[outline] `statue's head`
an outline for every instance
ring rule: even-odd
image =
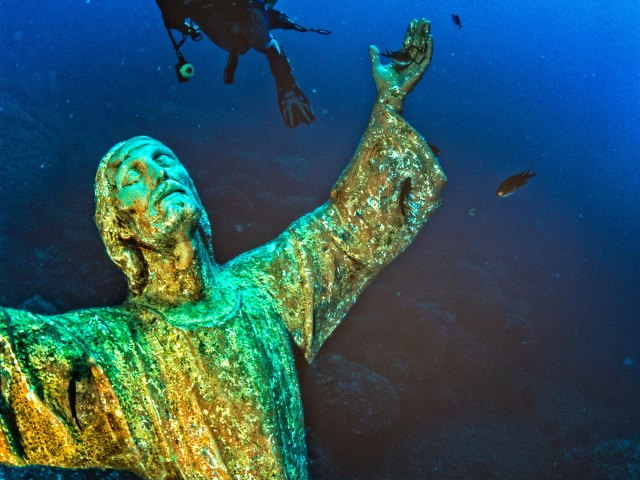
[[[110,257],[123,271],[127,277],[131,293],[141,294],[147,282],[148,270],[143,251],[154,251],[161,254],[171,255],[177,242],[199,235],[209,255],[213,261],[210,224],[194,185],[186,170],[170,149],[161,143],[149,137],[135,137],[113,147],[101,160],[96,176],[96,222]]]

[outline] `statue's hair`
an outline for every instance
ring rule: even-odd
[[[117,144],[102,158],[96,174],[95,187],[95,199],[96,203],[95,220],[108,253],[113,262],[121,269],[127,278],[130,292],[136,295],[140,295],[146,286],[148,279],[148,267],[133,234],[128,227],[129,221],[128,213],[121,210],[118,203],[115,177],[121,163],[129,157],[134,151],[151,143],[160,143],[150,137],[138,136]],[[213,261],[213,253],[210,223],[194,186],[192,190],[202,212],[197,229],[201,236],[208,253]]]

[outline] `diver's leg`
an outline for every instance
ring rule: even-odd
[[[295,127],[300,123],[311,124],[315,118],[309,102],[307,98],[298,85],[293,75],[291,66],[281,46],[275,39],[271,38],[271,40],[264,49],[259,49],[267,58],[269,62],[270,68],[275,80],[278,96],[279,107],[285,123],[289,127]]]
[[[197,17],[193,19],[203,33],[218,46],[229,52],[228,57],[223,76],[224,83],[229,84],[233,83],[235,73],[238,66],[239,55],[246,53],[250,47],[245,38],[241,26],[236,22],[231,20],[225,10],[220,9],[211,9],[206,16]]]
[[[277,87],[279,108],[286,125],[295,128],[300,122],[309,124],[314,121],[314,115],[308,100],[295,81],[290,64],[282,48],[269,32],[266,9],[263,0],[220,0],[203,16],[194,19],[203,32],[216,44],[229,52],[229,55],[223,78],[226,83],[232,83],[238,60],[238,55],[242,55],[250,48],[260,51],[267,57]]]
[[[231,51],[228,55],[227,63],[225,68],[223,77],[224,83],[229,84],[233,83],[234,77],[238,64],[238,55],[235,51]]]
[[[269,31],[266,8],[261,0],[243,0],[247,2],[245,11],[248,27],[245,32],[245,38],[251,47],[265,55],[269,62],[270,68],[275,80],[278,96],[278,104],[285,123],[289,127],[296,127],[300,122],[309,124],[314,121],[314,115],[308,100],[298,85],[293,75],[291,66],[281,46],[271,35]]]
[[[204,6],[201,11],[193,18],[203,32],[217,45],[229,53],[223,76],[224,83],[229,84],[233,83],[235,73],[238,65],[239,55],[243,55],[256,44],[263,45],[268,33],[268,27],[266,23],[266,10],[262,0],[217,0]]]

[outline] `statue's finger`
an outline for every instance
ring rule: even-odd
[[[423,59],[426,46],[426,38],[422,31],[419,31],[414,39],[414,41],[410,50],[412,57],[413,61],[417,63],[421,62]]]
[[[426,19],[421,17],[418,21],[418,29],[421,35],[423,36],[430,33],[430,22]]]
[[[428,65],[430,63],[433,53],[433,36],[430,34],[428,34],[426,47],[425,54],[423,61],[424,62]]]
[[[414,47],[410,50],[413,60],[413,62],[410,67],[410,75],[413,77],[410,83],[413,85],[421,79],[431,62],[433,51],[433,37],[429,34],[430,26],[428,22],[425,22],[421,27],[421,32],[419,36],[422,40],[418,43],[414,44]]]
[[[408,27],[403,44],[403,50],[408,50],[410,46],[414,43],[418,25],[418,19],[412,19]]]
[[[425,63],[428,65],[430,61],[432,52],[432,36],[429,34],[430,30],[430,22],[423,18],[419,20],[419,24],[417,28],[417,33],[415,39],[414,47],[412,51],[413,61],[421,64]]]
[[[433,52],[433,40],[431,35],[426,36],[426,41],[422,49],[418,52],[416,48],[416,57],[414,62],[412,65],[413,69],[411,70],[418,80],[420,79],[430,64]]]
[[[430,28],[430,23],[426,19],[422,18],[418,22],[415,44],[417,49],[420,53],[420,57],[417,61],[422,61],[423,57],[426,47],[428,41]]]

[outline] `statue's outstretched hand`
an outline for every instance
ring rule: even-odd
[[[402,112],[404,100],[420,80],[430,63],[433,50],[433,39],[430,33],[430,23],[425,19],[414,19],[409,24],[402,48],[396,52],[388,52],[384,55],[392,59],[390,64],[382,65],[380,61],[380,53],[377,47],[371,45],[369,51],[372,64],[372,72],[378,91],[378,101],[389,106],[399,113]]]

